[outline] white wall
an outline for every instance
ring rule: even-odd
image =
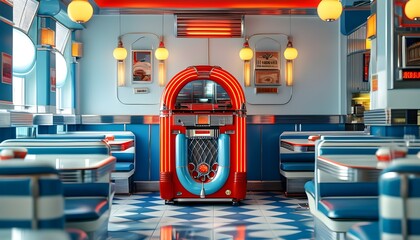
[[[327,23],[323,22],[316,16],[292,17],[291,31],[294,45],[299,51],[299,56],[295,61],[293,95],[290,101],[286,104],[293,89],[284,85],[284,65],[281,70],[282,85],[278,94],[263,94],[256,95],[253,87],[245,89],[247,103],[248,114],[274,114],[278,115],[309,114],[346,114],[345,96],[341,96],[343,92],[345,74],[339,70],[346,57],[342,54],[345,43],[341,43],[343,39],[339,32],[339,22]],[[131,82],[125,87],[116,88],[116,63],[111,54],[117,43],[117,37],[128,32],[151,32],[161,36],[162,30],[162,15],[144,15],[140,16],[126,15],[121,16],[121,30],[119,26],[119,17],[108,15],[103,16],[95,15],[87,24],[87,28],[83,31],[81,40],[84,44],[84,55],[80,61],[80,97],[79,102],[81,114],[116,115],[159,115],[159,102],[163,87],[158,86],[157,80],[150,84],[136,84],[135,87],[148,87],[151,94],[134,94]],[[165,45],[170,54],[167,64],[167,80],[169,81],[175,74],[191,65],[216,65],[220,66],[235,76],[243,84],[243,64],[238,55],[245,39],[234,38],[230,39],[198,39],[176,38],[174,34],[174,17],[167,14],[164,18],[164,29]],[[282,33],[289,34],[290,21],[289,16],[245,16],[245,32],[247,36],[260,33]],[[129,52],[130,44],[142,35],[131,34],[124,37],[124,43]],[[281,43],[281,54],[287,42],[284,36],[271,36]],[[157,40],[151,38],[150,48],[156,48]],[[251,48],[260,36],[250,38]],[[157,75],[157,63],[153,74]]]

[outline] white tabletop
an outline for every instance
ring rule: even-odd
[[[5,240],[29,240],[27,239],[34,240],[69,240],[71,239],[68,233],[67,234],[64,230],[52,229],[35,230],[29,229],[24,229],[13,228],[9,229],[0,229],[0,239]]]
[[[317,168],[339,179],[349,181],[378,181],[378,178],[381,171],[388,166],[389,162],[378,161],[375,155],[370,154],[352,155],[346,154],[341,155],[324,155],[318,156],[318,161]],[[420,161],[415,155],[408,155],[406,159],[416,159]],[[398,162],[398,159],[393,160]]]
[[[58,170],[78,170],[97,169],[109,164],[115,164],[116,159],[112,156],[103,154],[62,154],[60,155],[56,154],[29,154],[25,157],[24,161],[30,162],[33,161],[45,163],[49,164],[54,167]]]

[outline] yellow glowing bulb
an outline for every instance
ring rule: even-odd
[[[330,22],[333,21],[337,20],[340,16],[342,12],[343,8],[342,5],[339,0],[322,0],[319,4],[317,8],[317,12],[319,17],[324,21]]]
[[[67,12],[70,19],[75,22],[80,23],[84,23],[88,21],[92,17],[93,13],[93,8],[87,0],[73,0],[68,6]]]

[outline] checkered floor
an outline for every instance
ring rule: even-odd
[[[301,239],[313,239],[313,225],[312,218],[308,210],[299,206],[307,202],[303,199],[295,199],[287,198],[281,193],[271,192],[267,193],[257,192],[248,192],[245,200],[241,201],[239,206],[234,206],[230,203],[178,203],[174,205],[165,205],[158,193],[140,193],[129,196],[116,196],[113,201],[109,226],[108,240],[154,239],[158,240],[187,239],[207,240],[226,239]]]

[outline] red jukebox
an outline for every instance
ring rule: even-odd
[[[175,75],[165,88],[161,100],[160,129],[160,194],[167,204],[176,201],[232,201],[234,205],[246,197],[246,114],[244,93],[238,81],[229,73],[219,67],[207,66],[194,66],[186,69]]]

